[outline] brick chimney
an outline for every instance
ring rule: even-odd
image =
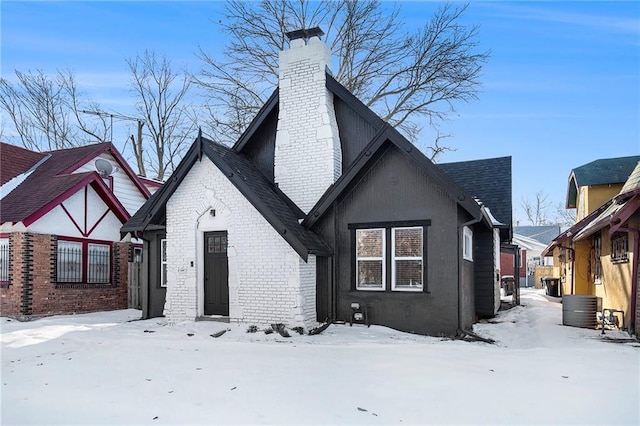
[[[326,87],[326,73],[331,63],[331,54],[329,48],[319,38],[324,34],[319,27],[289,32],[290,48],[279,53],[279,114],[276,138],[274,166],[275,181],[283,192],[296,203],[301,210],[308,213],[330,185],[334,183],[341,174],[342,160],[341,149],[333,102],[333,96]]]

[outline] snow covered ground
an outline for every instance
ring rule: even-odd
[[[523,289],[520,306],[500,313],[493,321],[477,324],[473,331],[484,337],[495,339],[497,344],[449,340],[412,335],[377,326],[332,325],[320,335],[283,338],[277,334],[247,333],[247,325],[200,322],[167,327],[162,319],[136,321],[140,313],[134,310],[52,317],[24,323],[1,318],[1,424],[103,424],[150,425],[175,424],[640,424],[640,342],[615,343],[603,341],[600,331],[561,326],[561,304],[546,299],[540,291]],[[627,338],[626,332],[608,331],[605,338]],[[210,335],[223,330],[229,330],[217,339]]]

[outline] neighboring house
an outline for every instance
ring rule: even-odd
[[[561,231],[561,227],[556,225],[552,226],[544,226],[518,226],[514,227],[512,242],[517,246],[520,254],[517,261],[518,265],[514,267],[516,260],[514,254],[503,252],[501,254],[501,265],[502,275],[506,275],[518,277],[519,285],[530,287],[534,286],[539,287],[541,276],[552,276],[553,258],[542,256],[542,253],[554,238],[559,235]],[[515,269],[518,269],[518,273],[515,273]]]
[[[280,53],[280,85],[232,149],[199,136],[172,175],[122,229],[144,239],[143,317],[166,315],[170,323],[210,318],[265,326],[276,322],[310,329],[325,321],[354,319],[423,334],[453,333],[470,327],[478,315],[493,316],[499,307],[499,288],[495,273],[499,266],[499,245],[511,237],[511,158],[469,162],[459,175],[448,175],[350,93],[326,71],[331,61],[329,49],[316,35],[322,34],[318,28],[289,33],[291,48]],[[470,177],[492,183],[475,193],[464,189],[462,180]]]
[[[556,237],[562,232],[562,227],[558,225],[538,225],[534,226],[514,226],[513,230],[514,236],[518,235],[532,239],[542,244],[546,247]]]
[[[564,294],[590,295],[602,298],[601,308],[605,311],[616,310],[621,325],[638,335],[638,285],[639,273],[638,269],[640,214],[640,162],[635,167],[628,176],[624,184],[614,196],[552,241],[543,254],[554,258],[560,265],[560,276]]]
[[[128,263],[133,254],[132,243],[120,237],[119,229],[149,197],[150,193],[133,172],[113,145],[108,142],[68,149],[39,153],[0,142],[0,314],[14,316],[43,315],[127,308]]]
[[[640,159],[640,155],[614,158],[599,159],[571,170],[568,183],[566,205],[566,209],[576,208],[576,221],[579,221],[611,199],[618,193]]]

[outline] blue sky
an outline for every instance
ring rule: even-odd
[[[457,105],[457,110],[441,127],[441,132],[453,135],[446,142],[457,150],[445,154],[439,161],[448,162],[511,155],[513,159],[513,202],[515,219],[527,224],[520,205],[523,197],[531,199],[542,189],[554,205],[564,201],[568,175],[571,169],[596,159],[640,154],[640,2],[478,2],[471,3],[462,21],[467,24],[478,24],[481,48],[492,52],[484,71],[482,91],[477,101]],[[125,59],[149,49],[166,55],[176,67],[184,66],[196,73],[202,64],[195,54],[199,45],[209,52],[218,52],[226,40],[216,23],[220,19],[221,3],[208,1],[192,2],[70,2],[16,2],[3,0],[0,4],[2,47],[1,76],[11,79],[14,69],[22,71],[41,69],[48,72],[67,67],[75,72],[84,92],[108,111],[131,115],[133,96],[127,89],[128,71]],[[440,4],[438,2],[398,2],[408,27],[420,27]],[[119,122],[114,129],[114,143],[132,133],[127,122]],[[434,137],[434,131],[426,127],[422,137],[425,147]]]

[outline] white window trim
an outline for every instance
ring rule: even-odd
[[[165,270],[164,266],[168,264],[166,256],[167,250],[167,239],[160,239],[160,246],[161,254],[160,258],[161,262],[160,263],[160,285],[163,289],[167,287],[167,280],[165,276]],[[162,256],[165,255],[165,258]]]
[[[463,229],[463,258],[469,261],[473,261],[473,232],[469,227],[465,226]]]
[[[386,232],[384,228],[364,228],[360,229],[356,229],[356,240],[357,238],[357,231],[380,231],[382,238],[382,252],[380,257],[359,257],[357,251],[357,244],[355,248],[356,252],[356,290],[363,291],[386,291],[386,261],[385,257],[386,251]],[[382,286],[377,288],[367,287],[360,287],[359,270],[359,261],[380,261],[382,266]]]
[[[395,256],[396,238],[396,230],[419,229],[421,232],[421,242],[424,246],[424,234],[423,228],[418,226],[419,227],[400,227],[392,228],[392,291],[417,292],[422,292],[424,288],[424,253],[420,256],[403,256],[397,257]],[[396,287],[396,260],[419,260],[421,263],[421,283],[420,287],[410,288],[412,287]],[[423,252],[423,247],[420,248]]]

